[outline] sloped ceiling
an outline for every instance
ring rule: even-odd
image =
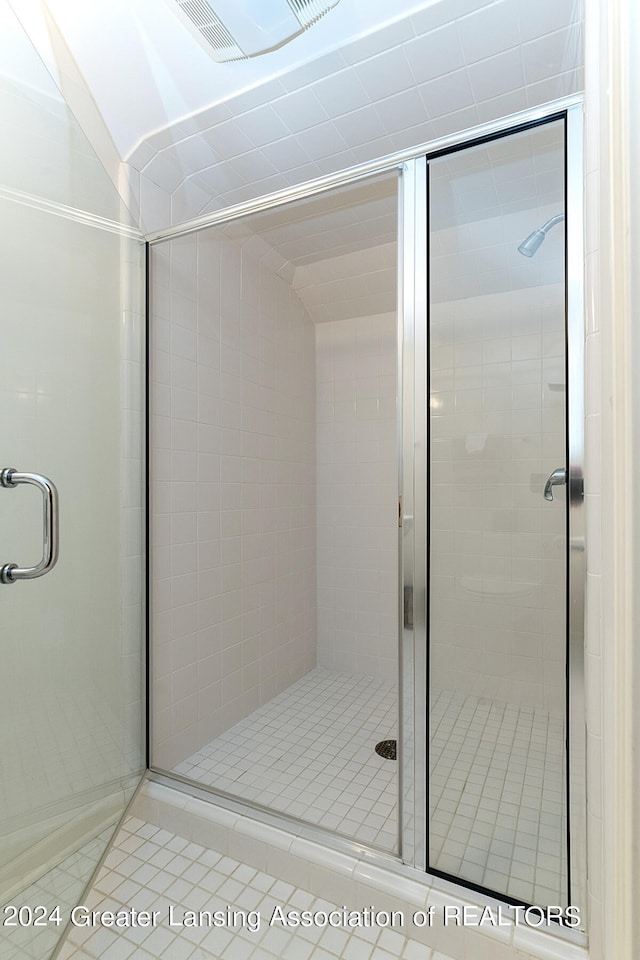
[[[576,0],[506,0],[444,0],[363,39],[357,40],[233,99],[203,111],[183,123],[149,137],[129,158],[133,189],[141,195],[145,226],[149,232],[289,187],[446,136],[579,92],[582,88],[582,3]]]
[[[216,64],[175,18],[166,0],[92,0],[90,15],[78,16],[77,0],[45,0],[121,155],[126,159],[121,187],[147,235],[200,216],[443,137],[579,92],[583,88],[582,0],[397,0],[344,0],[312,29],[277,51],[244,63]],[[26,8],[41,0],[11,0],[15,7]]]
[[[218,64],[191,35],[175,14],[175,0],[94,0],[87,6],[75,0],[44,0],[95,98],[122,158],[128,157],[137,145],[155,131],[173,126],[179,121],[283,75],[358,38],[381,30],[438,0],[347,0],[343,0],[311,29],[276,51],[247,61]],[[475,0],[473,6],[481,5],[482,0]]]
[[[393,174],[371,179],[317,196],[209,228],[230,242],[250,245],[256,242],[260,255],[277,274],[287,281],[300,298],[313,322],[318,323],[395,312],[397,304],[398,206],[398,177]]]

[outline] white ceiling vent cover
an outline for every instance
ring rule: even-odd
[[[327,2],[327,0],[286,0],[294,13],[302,27],[306,29],[314,24],[332,8],[336,6],[339,0],[333,0],[333,2]]]
[[[339,0],[173,0],[172,9],[178,9],[182,21],[216,61],[223,62],[250,58],[277,49],[313,25],[331,9],[338,4]]]

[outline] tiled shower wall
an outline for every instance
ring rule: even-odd
[[[144,434],[145,430],[144,309],[144,246],[140,243],[122,241],[121,246],[121,298],[120,337],[121,359],[120,368],[121,450],[120,471],[121,507],[122,577],[121,642],[122,646],[125,729],[138,732],[138,736],[122,746],[124,754],[133,769],[141,769],[144,738],[144,661],[141,655],[145,625],[145,522]]]
[[[389,679],[397,675],[397,566],[398,562],[396,400],[397,322],[395,312],[380,315],[316,324],[317,426],[318,664],[327,668]]]
[[[555,487],[553,504],[542,498],[546,476],[565,463],[564,293],[561,283],[432,305],[431,332],[432,479],[431,496],[431,675],[434,686],[544,709],[562,717],[565,679],[565,487]]]
[[[273,254],[261,241],[233,229],[215,229],[152,247],[152,503],[152,659],[154,734],[152,763],[169,768],[266,702],[316,664],[315,503],[315,408],[314,333],[312,323],[288,283],[274,273]]]

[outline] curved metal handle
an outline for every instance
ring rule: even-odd
[[[553,501],[553,496],[552,487],[555,485],[559,485],[566,484],[567,480],[567,473],[565,468],[558,468],[550,475],[546,482],[544,489],[544,498],[549,501]]]
[[[31,473],[21,473],[12,468],[5,468],[0,471],[0,486],[11,489],[21,484],[31,484],[37,486],[43,494],[43,556],[36,566],[23,568],[14,563],[8,563],[0,568],[0,582],[6,584],[14,583],[18,580],[25,580],[38,578],[49,572],[56,565],[59,550],[58,519],[58,492],[53,482],[42,475]]]

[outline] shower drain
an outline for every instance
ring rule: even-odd
[[[394,739],[387,739],[379,742],[375,747],[375,752],[382,757],[386,759],[395,760],[397,759],[397,741]]]

